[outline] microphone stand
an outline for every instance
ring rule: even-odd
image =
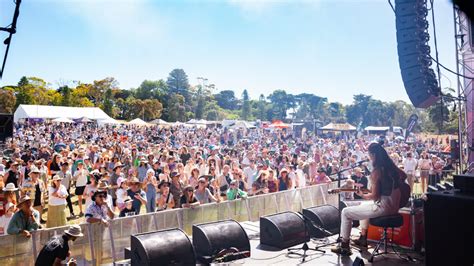
[[[305,262],[307,256],[309,256],[306,251],[310,250],[314,251],[321,252],[324,254],[327,252],[319,248],[321,247],[311,248],[308,246],[308,241],[311,239],[308,228],[307,223],[312,221],[305,216],[302,212],[298,213],[303,217],[305,229],[305,242],[302,247],[298,248],[289,248],[287,253],[288,255],[292,254],[301,256],[301,263]],[[298,250],[303,250],[303,254],[294,251],[300,251]]]

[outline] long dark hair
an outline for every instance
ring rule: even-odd
[[[381,178],[389,178],[394,181],[398,181],[399,177],[399,172],[398,168],[393,161],[389,156],[385,149],[378,143],[371,143],[368,148],[368,152],[372,154],[374,158],[373,163],[374,170],[379,170],[382,174]]]

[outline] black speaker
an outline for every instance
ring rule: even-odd
[[[219,259],[223,261],[229,261],[246,257],[250,257],[250,244],[248,236],[242,226],[237,222],[233,220],[222,221],[193,225],[192,230],[192,239],[196,254],[197,259],[203,263],[210,263]]]
[[[260,218],[260,243],[264,245],[275,247],[283,249],[309,241],[309,234],[306,233],[304,220],[302,216],[294,212],[284,212],[282,213],[261,217]]]
[[[395,0],[395,8],[397,37],[399,61],[402,79],[407,93],[413,105],[422,108],[426,108],[434,104],[439,98],[440,91],[434,71],[430,68],[432,61],[430,57],[429,36],[428,29],[429,25],[426,19],[428,13],[426,0]]]
[[[320,206],[310,208],[303,209],[303,215],[312,222],[308,222],[308,227],[311,237],[322,238],[328,236],[328,233],[334,234],[338,234],[340,229],[340,218],[339,211],[336,207],[329,205],[324,205]],[[327,231],[327,233],[318,228],[319,227],[312,226],[313,223]]]
[[[449,191],[435,192],[427,193],[427,199],[424,204],[425,244],[425,262],[427,266],[434,265],[474,265],[474,255],[472,251],[474,240],[474,229],[472,221],[468,216],[474,212],[474,195],[454,190]]]
[[[455,161],[459,159],[459,152],[460,152],[459,148],[459,144],[457,140],[454,139],[450,141],[450,153],[451,159]]]
[[[13,136],[13,114],[10,114],[0,113],[0,142],[3,142],[8,138]]]
[[[133,235],[131,237],[131,265],[195,265],[196,263],[195,256],[192,244],[187,235],[181,229],[173,229]]]

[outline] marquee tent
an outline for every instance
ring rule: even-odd
[[[56,106],[34,105],[24,105],[19,105],[14,114],[14,122],[17,122],[21,119],[35,118],[52,119],[56,118],[61,117],[72,119],[76,119],[84,117],[93,120],[107,119],[111,119],[104,111],[97,107],[76,107]]]
[[[70,119],[63,117],[58,117],[60,118],[53,119],[52,122],[61,123],[73,123],[74,121]]]
[[[340,124],[334,123],[329,123],[329,124],[319,129],[322,129],[320,130],[337,131],[356,131],[356,127],[353,126],[347,123]]]
[[[139,118],[135,118],[137,119],[134,119],[128,122],[128,124],[137,125],[141,125],[146,126],[144,125],[149,125],[148,123]]]

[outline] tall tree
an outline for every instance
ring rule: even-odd
[[[173,94],[178,94],[182,95],[185,99],[185,103],[189,105],[191,103],[190,86],[189,84],[187,75],[183,69],[175,69],[170,72],[166,83],[170,93]]]
[[[110,116],[114,116],[113,111],[113,106],[112,97],[113,97],[112,93],[112,89],[108,88],[105,93],[103,102],[102,107],[105,113],[106,113]]]
[[[230,90],[223,90],[218,93],[214,95],[214,99],[218,102],[217,103],[221,108],[231,110],[237,110],[238,100],[236,96],[235,95],[234,91]]]
[[[0,113],[13,113],[15,108],[16,98],[14,93],[14,89],[10,87],[3,87],[1,88],[0,89]]]
[[[291,108],[292,107],[294,103],[294,99],[292,95],[287,94],[285,90],[275,90],[274,92],[267,97],[272,103],[272,108],[273,118],[281,120],[286,118],[287,114],[287,110]]]
[[[58,88],[57,92],[61,94],[62,98],[61,101],[61,105],[64,106],[71,106],[72,104],[71,94],[72,92],[71,88],[70,88],[66,85],[59,88]]]
[[[265,121],[266,119],[266,103],[265,97],[262,93],[259,97],[259,100],[257,106],[257,118],[261,120],[261,121]]]
[[[242,97],[242,107],[241,118],[244,120],[250,120],[251,113],[251,109],[249,96],[247,91],[246,88],[243,92]]]

